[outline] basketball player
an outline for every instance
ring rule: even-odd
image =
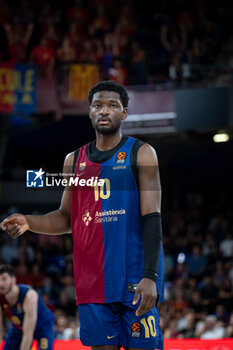
[[[124,87],[111,81],[97,83],[90,91],[88,98],[90,106],[89,115],[96,134],[96,140],[67,155],[64,164],[64,173],[68,173],[74,169],[75,176],[79,179],[78,185],[65,188],[59,210],[40,216],[13,214],[2,222],[2,229],[7,231],[14,239],[28,230],[51,235],[73,232],[73,252],[76,295],[80,320],[80,334],[83,344],[91,346],[93,350],[117,350],[122,346],[128,349],[163,349],[163,343],[157,306],[158,302],[163,301],[163,287],[164,283],[161,217],[160,213],[161,193],[157,155],[153,148],[140,140],[122,135],[121,124],[126,119],[128,111],[128,94]],[[103,181],[102,186],[95,183],[88,187],[87,180],[93,178]]]
[[[37,340],[39,350],[52,350],[54,338],[54,317],[50,310],[46,307],[37,292],[27,285],[20,284],[16,284],[16,279],[14,269],[9,265],[0,265],[0,340],[3,340],[3,314],[12,321],[12,326],[9,331],[6,338],[3,350],[30,350],[32,345],[33,339]]]

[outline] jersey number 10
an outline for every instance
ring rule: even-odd
[[[98,186],[98,184],[97,184],[93,186],[94,190],[94,193],[95,201],[97,201],[100,199],[98,198],[104,199],[108,199],[110,196],[110,180],[106,178],[104,180],[104,185],[102,186]]]

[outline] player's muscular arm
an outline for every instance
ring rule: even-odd
[[[152,309],[155,305],[157,300],[157,294],[155,280],[155,268],[150,264],[154,265],[154,256],[156,252],[154,243],[156,232],[152,232],[153,228],[149,226],[152,225],[154,228],[154,221],[157,220],[156,215],[160,215],[161,197],[161,190],[157,156],[153,148],[149,144],[144,144],[138,151],[137,161],[139,185],[141,213],[143,221],[144,249],[145,260],[144,265],[144,275],[136,290],[133,305],[138,302],[140,295],[142,296],[141,304],[137,310],[136,315],[141,315]],[[157,256],[160,248],[159,246],[157,250]],[[159,240],[158,244],[161,245],[161,241]]]
[[[32,289],[28,291],[24,300],[23,306],[24,312],[23,329],[23,334],[20,346],[20,350],[30,350],[34,335],[34,332],[37,320],[38,315],[37,313],[38,297],[37,293],[33,290]]]
[[[71,232],[71,187],[66,187],[63,193],[60,208],[57,210],[41,216],[31,215],[14,214],[5,219],[1,224],[1,229],[7,231],[11,237],[16,238],[21,235],[26,231],[29,230],[33,232],[46,234],[51,235],[57,235]],[[71,153],[66,156],[63,169],[63,172],[67,174],[72,173],[73,162],[74,158],[74,153]],[[68,175],[64,177],[68,180],[69,176]]]
[[[148,144],[144,144],[138,151],[137,161],[139,181],[140,198],[141,212],[142,216],[155,212],[160,212],[161,202],[161,189],[159,172],[158,161],[156,153],[154,149]]]

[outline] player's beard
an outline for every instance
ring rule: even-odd
[[[113,135],[120,129],[122,122],[122,120],[119,121],[114,123],[114,125],[111,121],[111,127],[108,127],[102,126],[97,123],[94,124],[92,120],[92,125],[94,129],[94,130],[103,135]]]
[[[12,290],[13,286],[13,283],[12,280],[7,290],[4,294],[5,295],[9,294]]]

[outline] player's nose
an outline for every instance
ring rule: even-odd
[[[100,110],[101,115],[108,115],[109,113],[109,107],[106,105],[102,107],[101,112]]]

